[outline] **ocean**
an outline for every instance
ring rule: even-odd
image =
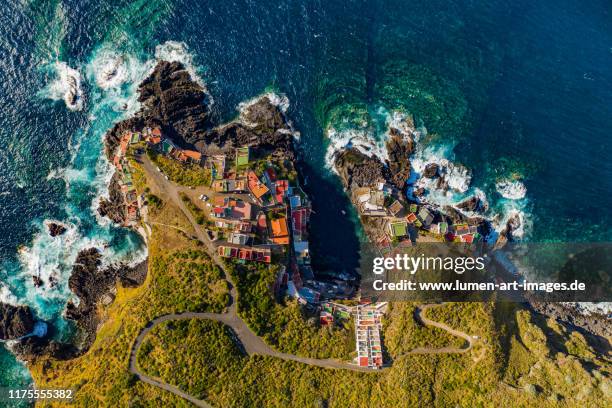
[[[612,164],[608,157],[612,149],[612,8],[609,2],[568,0],[536,2],[396,0],[380,1],[159,1],[27,1],[0,4],[0,251],[0,295],[3,301],[30,304],[40,318],[53,322],[57,338],[68,338],[73,330],[61,315],[70,293],[67,282],[77,251],[90,246],[105,248],[105,262],[121,261],[136,262],[147,254],[136,234],[120,229],[96,216],[96,204],[111,174],[102,152],[102,138],[108,127],[137,110],[136,87],[159,58],[183,61],[212,94],[212,116],[217,123],[235,117],[239,103],[269,90],[288,97],[288,115],[300,134],[298,145],[305,188],[313,201],[314,212],[311,222],[311,251],[317,271],[353,271],[358,265],[363,232],[329,161],[333,149],[361,140],[382,156],[386,125],[411,113],[423,134],[423,148],[415,162],[447,158],[471,169],[470,178],[458,173],[456,183],[468,185],[466,191],[435,198],[452,203],[477,193],[489,201],[489,214],[500,226],[510,214],[519,213],[524,221],[523,239],[534,241],[606,241],[612,229]],[[0,350],[0,386],[30,383],[28,371],[7,352]],[[50,238],[45,229],[45,220],[60,220],[69,226],[62,238]],[[55,289],[33,286],[32,274],[39,274],[46,283],[52,274],[60,281]],[[63,96],[73,86],[77,101],[68,105]],[[106,82],[104,71],[115,66],[119,75]]]

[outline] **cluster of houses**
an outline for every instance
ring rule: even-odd
[[[360,367],[367,367],[377,369],[381,368],[383,364],[383,357],[381,337],[382,323],[382,318],[386,310],[387,302],[358,306],[355,315],[355,329],[357,354],[356,361]]]
[[[357,208],[361,215],[371,217],[382,217],[385,221],[385,231],[386,237],[377,243],[381,246],[388,246],[393,242],[409,241],[415,246],[419,230],[425,230],[438,235],[446,241],[453,242],[473,243],[483,239],[476,226],[471,226],[466,223],[450,224],[443,220],[434,224],[435,216],[426,205],[421,205],[414,203],[408,204],[402,199],[395,188],[381,182],[375,186],[356,189],[354,193]]]
[[[137,192],[133,185],[132,175],[126,157],[129,145],[140,142],[140,133],[136,132],[125,132],[122,136],[115,152],[112,158],[112,163],[116,169],[121,193],[123,197],[125,213],[123,219],[126,221],[122,222],[124,226],[135,226],[139,219],[141,209],[143,205],[143,197],[138,196]]]
[[[381,336],[382,326],[382,319],[387,307],[387,302],[377,303],[369,303],[367,301],[355,306],[350,306],[329,302],[321,303],[320,320],[320,325],[330,325],[339,320],[348,320],[352,315],[355,320],[355,336],[357,357],[354,361],[361,367],[366,367],[376,369],[383,367],[383,357]]]
[[[164,137],[160,128],[159,127],[153,128],[143,128],[142,135],[139,134],[139,138],[141,137],[150,146],[159,152],[180,162],[185,163],[202,164],[203,157],[201,153],[193,150],[183,149],[175,144],[170,138]]]
[[[255,252],[265,252],[267,256],[251,259],[270,263],[272,251],[277,250],[282,252],[293,242],[298,249],[300,259],[309,264],[307,240],[302,240],[310,212],[310,205],[300,187],[290,186],[288,180],[279,179],[272,165],[268,165],[260,176],[250,168],[250,147],[236,148],[234,165],[230,167],[226,156],[218,155],[210,157],[205,164],[210,170],[212,176],[211,187],[214,192],[219,194],[213,201],[212,215],[215,227],[229,232],[227,243],[220,246],[219,252],[221,256],[243,259],[239,256],[240,252],[227,251],[228,246],[244,250],[248,249]],[[232,194],[231,198],[222,194]]]
[[[159,128],[146,129],[141,133],[130,133],[130,144],[144,140],[151,147],[163,154],[184,163],[199,164],[209,169],[211,174],[211,188],[215,195],[210,201],[210,219],[217,232],[222,232],[223,238],[216,241],[216,249],[219,256],[244,262],[251,261],[271,264],[273,252],[287,255],[288,262],[280,268],[274,288],[286,288],[287,294],[303,304],[321,311],[320,318],[321,325],[330,325],[336,320],[356,319],[356,363],[361,367],[380,368],[383,362],[380,334],[382,327],[381,318],[386,304],[362,304],[351,307],[330,302],[320,303],[326,299],[349,298],[354,294],[354,287],[345,279],[316,281],[311,267],[308,236],[309,219],[312,211],[307,195],[297,186],[292,186],[289,181],[277,175],[274,166],[267,164],[262,171],[254,171],[251,161],[251,151],[248,146],[236,149],[233,160],[224,155],[214,155],[203,158],[200,153],[180,148],[169,139],[164,137]],[[367,192],[369,196],[360,198],[367,215],[400,217],[404,206],[396,200],[389,204],[389,197],[395,192],[386,185],[382,184]],[[401,229],[396,232],[407,235]]]

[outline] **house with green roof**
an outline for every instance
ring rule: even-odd
[[[236,149],[236,165],[237,169],[246,167],[249,163],[249,147],[241,147]]]
[[[396,222],[393,222],[389,223],[389,227],[390,233],[392,237],[400,237],[407,236],[407,222],[405,221],[400,221]]]

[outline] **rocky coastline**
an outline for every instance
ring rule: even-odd
[[[374,186],[381,182],[396,188],[395,197],[408,197],[410,202],[425,205],[433,217],[433,223],[445,222],[449,225],[463,223],[476,227],[478,232],[484,237],[489,237],[494,231],[492,221],[482,216],[488,210],[488,202],[477,196],[472,196],[457,204],[440,206],[434,203],[428,203],[424,195],[424,188],[412,177],[411,156],[416,151],[415,130],[412,120],[407,120],[408,128],[400,129],[389,127],[386,145],[388,159],[384,161],[375,155],[368,154],[355,147],[348,147],[335,152],[333,158],[333,165],[354,206],[358,208],[355,192],[361,188]],[[594,313],[585,314],[576,307],[567,304],[538,302],[526,299],[529,308],[535,312],[542,314],[586,332],[600,341],[602,350],[609,350],[612,337],[609,317]],[[450,188],[448,180],[444,175],[450,171],[437,163],[427,163],[418,178],[438,181],[427,184],[444,191]],[[512,215],[495,236],[494,248],[500,248],[515,240],[514,234],[521,226],[521,218],[517,215]],[[379,242],[382,237],[381,231],[385,227],[381,218],[361,216],[362,225],[371,242]],[[456,166],[449,162],[449,167]]]
[[[15,340],[31,333],[34,328],[35,319],[32,311],[28,306],[22,305],[17,306],[5,303],[0,303],[0,340]]]
[[[353,205],[357,206],[356,198],[353,193],[360,188],[375,186],[379,183],[385,183],[396,189],[395,197],[403,199],[412,195],[414,202],[425,206],[432,215],[434,223],[445,222],[449,224],[466,223],[470,226],[475,226],[480,234],[486,238],[493,230],[491,221],[482,216],[472,215],[484,212],[486,208],[484,203],[477,197],[471,197],[455,206],[440,206],[434,203],[428,203],[423,196],[425,190],[421,187],[411,186],[407,183],[413,175],[410,159],[416,147],[413,135],[416,131],[413,127],[408,130],[390,127],[388,133],[389,137],[386,143],[388,159],[383,162],[377,155],[369,155],[354,147],[345,148],[335,153],[333,157],[334,169],[339,176],[344,188],[349,192]],[[440,168],[438,164],[433,163],[427,165],[424,173],[419,176],[426,178],[438,178],[438,188],[443,190],[448,189],[448,183],[444,177],[445,169]],[[365,220],[365,217],[361,217],[366,231],[372,242],[376,242],[382,225],[375,219]],[[512,232],[520,226],[514,218],[510,220],[500,235],[507,241],[512,239]]]
[[[261,153],[294,161],[293,129],[280,108],[273,103],[269,97],[262,96],[244,105],[237,120],[215,127],[209,120],[208,96],[203,87],[193,80],[183,65],[177,62],[159,61],[152,74],[139,85],[139,100],[143,108],[132,117],[117,123],[107,132],[105,139],[105,154],[110,161],[123,133],[149,127],[158,127],[179,146],[192,148],[208,155],[219,153],[233,154],[236,148],[242,146],[257,147]],[[77,303],[69,300],[65,312],[66,318],[75,322],[77,331],[70,343],[61,343],[52,339],[51,332],[43,338],[27,337],[14,344],[12,349],[20,359],[27,361],[42,357],[49,357],[62,360],[74,358],[87,351],[95,339],[98,326],[101,322],[97,307],[113,303],[117,284],[127,287],[138,287],[144,282],[147,272],[147,260],[133,267],[123,264],[101,267],[102,254],[97,248],[87,248],[78,253],[69,280],[69,287],[78,299]],[[12,313],[3,314],[6,318],[0,322],[0,334],[12,339],[31,333],[35,319],[30,309],[26,306],[2,305]],[[116,171],[111,178],[108,188],[108,198],[101,198],[98,213],[117,224],[125,222],[125,204],[119,182],[119,175]],[[67,230],[62,224],[54,222],[48,225],[49,235],[54,236],[63,234]]]
[[[51,221],[47,223],[47,226],[48,232],[51,237],[56,237],[64,234],[67,230],[66,226],[63,224],[59,222],[55,221]]]
[[[98,325],[100,321],[97,311],[98,304],[107,305],[113,302],[116,291],[116,286],[118,282],[125,287],[136,287],[143,283],[147,272],[147,260],[134,267],[130,267],[122,264],[114,265],[104,268],[100,268],[102,255],[96,248],[89,248],[81,251],[77,257],[69,281],[70,290],[78,297],[78,303],[68,302],[65,314],[67,318],[75,321],[78,331],[75,343],[80,350],[86,351],[94,341]]]

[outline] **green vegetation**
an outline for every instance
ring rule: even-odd
[[[160,209],[163,203],[163,201],[157,196],[155,194],[147,193],[146,198],[148,205],[156,209]]]
[[[214,396],[221,390],[220,383],[231,383],[236,381],[235,375],[241,370],[245,359],[242,350],[234,343],[231,329],[219,322],[195,319],[187,321],[164,322],[153,329],[144,340],[138,352],[137,358],[138,366],[149,375],[158,378],[175,378],[178,387],[201,399]],[[195,375],[185,375],[185,368],[192,370]],[[178,345],[190,352],[180,352]]]
[[[295,301],[287,301],[284,305],[277,302],[273,296],[273,287],[279,268],[276,264],[271,266],[258,263],[242,264],[228,262],[227,266],[238,289],[238,310],[239,314],[254,332],[263,338],[269,344],[280,351],[309,357],[326,358],[349,359],[354,349],[354,336],[352,322],[340,327],[319,327],[318,315],[308,316]]]
[[[219,322],[196,320],[190,322],[182,321],[164,323],[152,330],[145,339],[138,355],[139,366],[147,375],[155,376],[219,407],[286,407],[290,406],[311,407],[325,406],[328,401],[333,406],[360,407],[368,406],[369,392],[360,390],[359,386],[375,387],[377,374],[364,374],[343,370],[329,370],[261,356],[246,357],[235,343],[230,330]]]
[[[150,221],[161,223],[152,225],[152,234],[149,240],[149,265],[147,278],[141,286],[136,288],[118,287],[114,303],[99,310],[102,323],[94,343],[87,353],[75,359],[64,361],[42,358],[32,363],[30,368],[38,388],[75,388],[74,406],[84,407],[99,406],[186,406],[185,401],[171,394],[136,380],[128,371],[128,360],[131,347],[140,330],[152,319],[161,315],[186,311],[219,312],[224,311],[229,299],[228,287],[222,272],[209,258],[197,241],[189,239],[183,231],[190,231],[190,225],[182,213],[168,200],[164,200],[162,206],[149,213]],[[50,402],[43,405],[65,406],[58,402]]]
[[[389,308],[384,323],[385,347],[389,355],[393,358],[403,355],[418,347],[442,348],[447,346],[458,347],[464,346],[464,340],[451,335],[444,330],[433,327],[427,327],[416,321],[414,317],[417,305],[412,303],[396,303],[394,302],[389,304]]]
[[[252,406],[265,407],[301,406],[308,407],[389,407],[406,406],[473,407],[518,406],[559,407],[605,406],[610,394],[609,369],[596,368],[591,374],[574,358],[558,356],[556,361],[543,362],[540,358],[524,368],[530,381],[525,378],[517,385],[507,384],[503,377],[503,368],[498,363],[494,343],[495,337],[490,337],[495,304],[449,304],[429,311],[444,316],[450,316],[457,312],[475,312],[481,323],[470,323],[469,315],[458,322],[478,333],[483,345],[463,355],[406,355],[393,357],[393,367],[378,373],[367,374],[343,370],[325,369],[269,357],[245,356],[236,344],[230,330],[218,322],[196,320],[168,322],[157,327],[148,335],[138,356],[139,366],[148,374],[157,377],[217,406],[238,407]],[[529,322],[529,313],[520,310],[516,315],[522,329],[519,336],[544,340],[535,325]],[[385,340],[397,344],[414,335],[414,329],[407,332],[386,332]],[[405,315],[415,307],[411,304],[396,304],[390,315],[395,318],[397,313]]]
[[[180,163],[177,161],[169,158],[150,149],[147,150],[147,155],[154,164],[171,180],[177,184],[190,187],[194,187],[206,185],[210,185],[211,181],[211,175],[209,170],[196,164],[184,163]]]
[[[189,196],[181,192],[180,197],[194,217],[197,223],[201,225],[205,224],[207,220],[206,216],[203,210],[201,209],[191,200]]]

